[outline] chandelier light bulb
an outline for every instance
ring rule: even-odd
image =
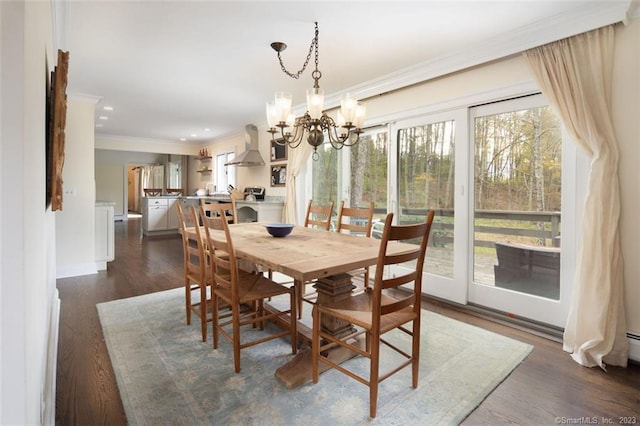
[[[309,114],[312,119],[318,119],[322,116],[322,112],[324,103],[324,93],[323,89],[317,88],[307,89],[307,109]]]
[[[355,99],[354,100],[348,92],[343,97],[341,101],[341,112],[346,123],[353,123],[356,114],[357,102]]]
[[[353,122],[354,127],[358,129],[362,129],[364,125],[364,122],[366,114],[366,106],[362,104],[358,103],[357,104],[355,112],[355,116]]]
[[[278,123],[278,111],[276,106],[275,101],[273,102],[267,102],[266,105],[266,111],[268,127],[271,128],[275,128]]]
[[[278,122],[286,122],[291,112],[292,99],[292,95],[290,93],[282,92],[276,92],[275,97],[275,104],[277,113],[276,116]]]

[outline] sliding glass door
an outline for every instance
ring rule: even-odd
[[[432,228],[427,258],[424,267],[423,292],[460,303],[466,303],[466,267],[464,246],[465,226],[464,220],[466,208],[462,194],[457,187],[464,183],[466,178],[465,162],[459,160],[466,157],[463,147],[458,145],[459,135],[463,135],[462,140],[467,131],[465,110],[455,112],[429,115],[415,119],[398,122],[392,128],[395,157],[395,173],[390,173],[390,192],[393,196],[389,206],[395,214],[395,223],[406,224],[423,221],[429,210],[435,210],[436,214]]]
[[[320,159],[309,163],[313,172],[312,197],[320,202],[343,200],[351,205],[375,201],[377,218],[381,219],[387,212],[393,212],[395,223],[410,223],[422,220],[431,208],[436,212],[424,269],[423,293],[463,304],[473,304],[514,316],[562,327],[566,319],[580,226],[576,209],[583,201],[588,162],[567,138],[559,121],[540,94],[473,107],[463,106],[448,111],[421,115],[369,131],[355,147],[336,150],[327,145],[319,148]],[[380,236],[382,225],[379,221],[374,227],[373,237]]]
[[[472,235],[469,253],[471,266],[471,279],[469,287],[469,302],[496,309],[514,317],[522,317],[563,327],[567,311],[571,278],[566,272],[571,270],[575,253],[575,220],[562,220],[567,217],[574,218],[575,202],[569,196],[575,191],[576,155],[573,144],[564,140],[561,123],[541,95],[538,95],[471,108],[473,156],[473,190]],[[565,194],[564,187],[572,188]]]

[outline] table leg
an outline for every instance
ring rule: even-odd
[[[303,348],[287,363],[276,370],[275,376],[289,388],[294,388],[311,381],[312,377],[311,348]],[[314,285],[318,292],[317,303],[325,303],[344,299],[351,296],[352,291],[355,287],[352,283],[350,275],[346,274],[339,275],[322,278]],[[352,324],[324,315],[321,320],[321,325],[324,331],[339,337],[352,333],[355,329]],[[336,347],[329,350],[329,358],[336,363],[341,363],[356,356],[357,354],[343,347]],[[321,373],[331,368],[325,364],[320,364],[319,368]],[[304,327],[299,327],[300,331]],[[362,341],[358,342],[363,345]]]

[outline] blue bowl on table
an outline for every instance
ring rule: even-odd
[[[284,237],[290,234],[294,228],[294,224],[266,224],[265,226],[270,235],[274,237]]]

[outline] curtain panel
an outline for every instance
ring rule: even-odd
[[[614,44],[614,27],[609,26],[526,51],[524,55],[542,91],[576,143],[587,153],[591,159],[583,217],[583,239],[578,254],[568,317],[563,337],[563,349],[571,354],[574,360],[584,366],[605,368],[606,364],[626,367],[629,348],[626,336],[626,325],[624,303],[623,264],[619,234],[620,199],[618,173],[619,153],[610,114],[610,101]]]
[[[289,159],[288,163],[286,181],[286,194],[283,211],[283,223],[297,224],[297,180],[306,162],[313,151],[313,147],[305,141],[303,141],[296,149],[288,148],[288,155]]]

